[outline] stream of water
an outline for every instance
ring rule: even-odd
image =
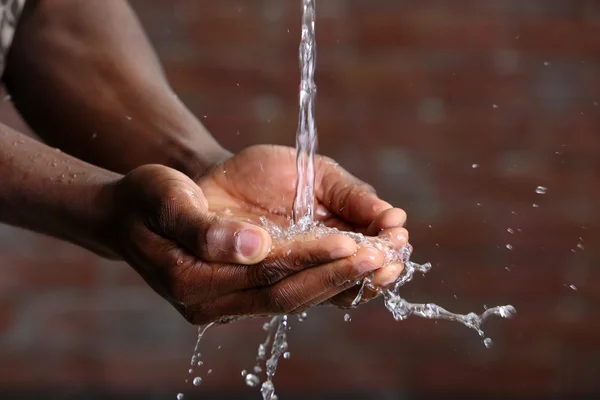
[[[301,0],[303,14],[299,56],[301,76],[299,99],[299,118],[296,141],[297,159],[296,163],[297,171],[296,194],[294,199],[291,225],[285,229],[271,224],[265,219],[261,220],[275,241],[289,239],[297,235],[310,232],[316,235],[343,234],[353,238],[360,247],[374,247],[385,254],[384,265],[401,262],[404,266],[404,271],[398,280],[389,289],[383,289],[373,286],[369,277],[356,284],[362,285],[352,305],[358,305],[366,287],[379,291],[383,297],[385,306],[397,321],[403,320],[411,316],[418,316],[423,318],[456,321],[478,332],[487,348],[492,346],[492,340],[485,335],[481,325],[491,316],[510,318],[516,311],[512,305],[499,306],[485,309],[481,314],[474,313],[462,314],[453,313],[435,304],[415,304],[407,301],[398,294],[402,286],[412,280],[416,272],[427,273],[431,268],[431,263],[419,264],[411,261],[412,247],[409,243],[397,250],[388,239],[381,237],[366,237],[362,234],[341,231],[321,225],[313,219],[314,207],[314,158],[317,142],[317,135],[315,119],[315,102],[317,90],[314,79],[316,64],[316,45],[315,34],[316,0]],[[260,386],[263,400],[277,400],[273,380],[280,357],[289,358],[287,338],[290,320],[288,315],[274,317],[262,327],[267,333],[266,340],[259,345],[255,366],[251,371],[242,371],[242,376],[247,385],[251,387]],[[200,339],[211,325],[200,328],[189,372],[191,377],[195,366],[201,365],[199,349]],[[199,376],[191,380],[194,385],[199,385],[203,380]],[[305,312],[297,317],[301,322],[306,316]],[[176,399],[182,400],[184,394],[180,393]],[[349,315],[345,314],[344,321],[350,321]]]

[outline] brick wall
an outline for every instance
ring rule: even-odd
[[[318,2],[318,121],[321,151],[376,187],[385,198],[407,210],[416,260],[434,262],[434,271],[404,289],[408,299],[437,302],[461,312],[482,309],[483,305],[513,303],[520,313],[513,321],[492,321],[487,327],[496,345],[486,350],[473,332],[450,323],[415,320],[396,324],[378,301],[352,313],[352,323],[343,322],[343,311],[317,310],[291,330],[291,359],[282,362],[276,380],[285,398],[363,398],[392,399],[460,395],[545,398],[599,393],[600,324],[596,320],[600,296],[600,215],[598,211],[600,167],[600,0],[323,0]],[[142,394],[142,398],[169,398],[182,388],[195,333],[125,265],[106,262],[70,245],[0,225],[0,387],[15,394],[38,390],[64,398],[84,393]],[[298,0],[132,0],[177,92],[219,140],[234,151],[255,143],[293,144],[297,114],[299,8]],[[209,331],[202,349],[208,367],[213,369],[198,395],[258,398],[258,393],[244,388],[238,371],[253,366],[256,347],[263,339],[259,322],[245,322]],[[7,102],[0,111],[12,124],[20,124]],[[546,196],[534,193],[537,185],[549,187]]]

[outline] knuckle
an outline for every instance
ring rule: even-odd
[[[261,266],[257,268],[249,268],[250,277],[250,281],[259,286],[268,286],[280,281],[286,275],[283,268],[277,263],[269,266]]]
[[[340,268],[332,268],[324,275],[324,281],[327,287],[338,287],[348,283],[348,282],[352,280],[352,274],[348,273],[348,268],[338,269]]]
[[[210,284],[212,283],[214,272],[208,264],[201,262],[190,261],[169,268],[167,274],[168,276],[167,295],[176,301],[188,306],[194,305],[200,302],[205,302],[209,300],[211,296]]]
[[[293,300],[293,295],[292,297],[291,291],[283,287],[279,288],[276,288],[270,291],[268,295],[268,306],[270,311],[279,314],[286,314],[290,313],[301,305],[301,302]]]

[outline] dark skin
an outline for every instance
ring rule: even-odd
[[[293,200],[295,169],[294,149],[275,146],[254,146],[234,155],[222,148],[201,124],[175,96],[132,10],[123,0],[29,0],[20,22],[7,61],[4,80],[18,110],[42,140],[65,151],[61,152],[0,125],[0,220],[70,241],[106,257],[127,261],[158,294],[162,295],[192,323],[198,324],[235,317],[294,313],[322,303],[348,307],[358,291],[355,282],[373,272],[375,285],[387,286],[402,272],[401,264],[382,267],[383,255],[371,249],[359,248],[347,237],[338,234],[316,239],[309,235],[274,244],[268,233],[257,225],[259,216],[266,216],[275,223],[284,224]],[[378,198],[371,187],[351,176],[329,159],[317,157],[316,191],[317,218],[329,226],[388,237],[399,247],[406,243],[405,213]]]

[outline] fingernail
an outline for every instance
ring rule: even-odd
[[[358,268],[360,273],[368,272],[377,269],[377,266],[373,263],[367,261],[363,261],[361,262],[360,262]]]
[[[236,235],[236,243],[235,241],[236,251],[238,252],[243,256],[247,258],[254,256],[261,250],[262,244],[262,239],[260,235],[255,232],[251,230],[243,230]]]
[[[330,257],[333,259],[339,259],[347,257],[353,254],[353,251],[346,248],[338,248],[334,250],[330,253]]]
[[[406,244],[407,240],[407,237],[405,235],[399,234],[398,234],[396,238],[400,245],[402,245]]]

